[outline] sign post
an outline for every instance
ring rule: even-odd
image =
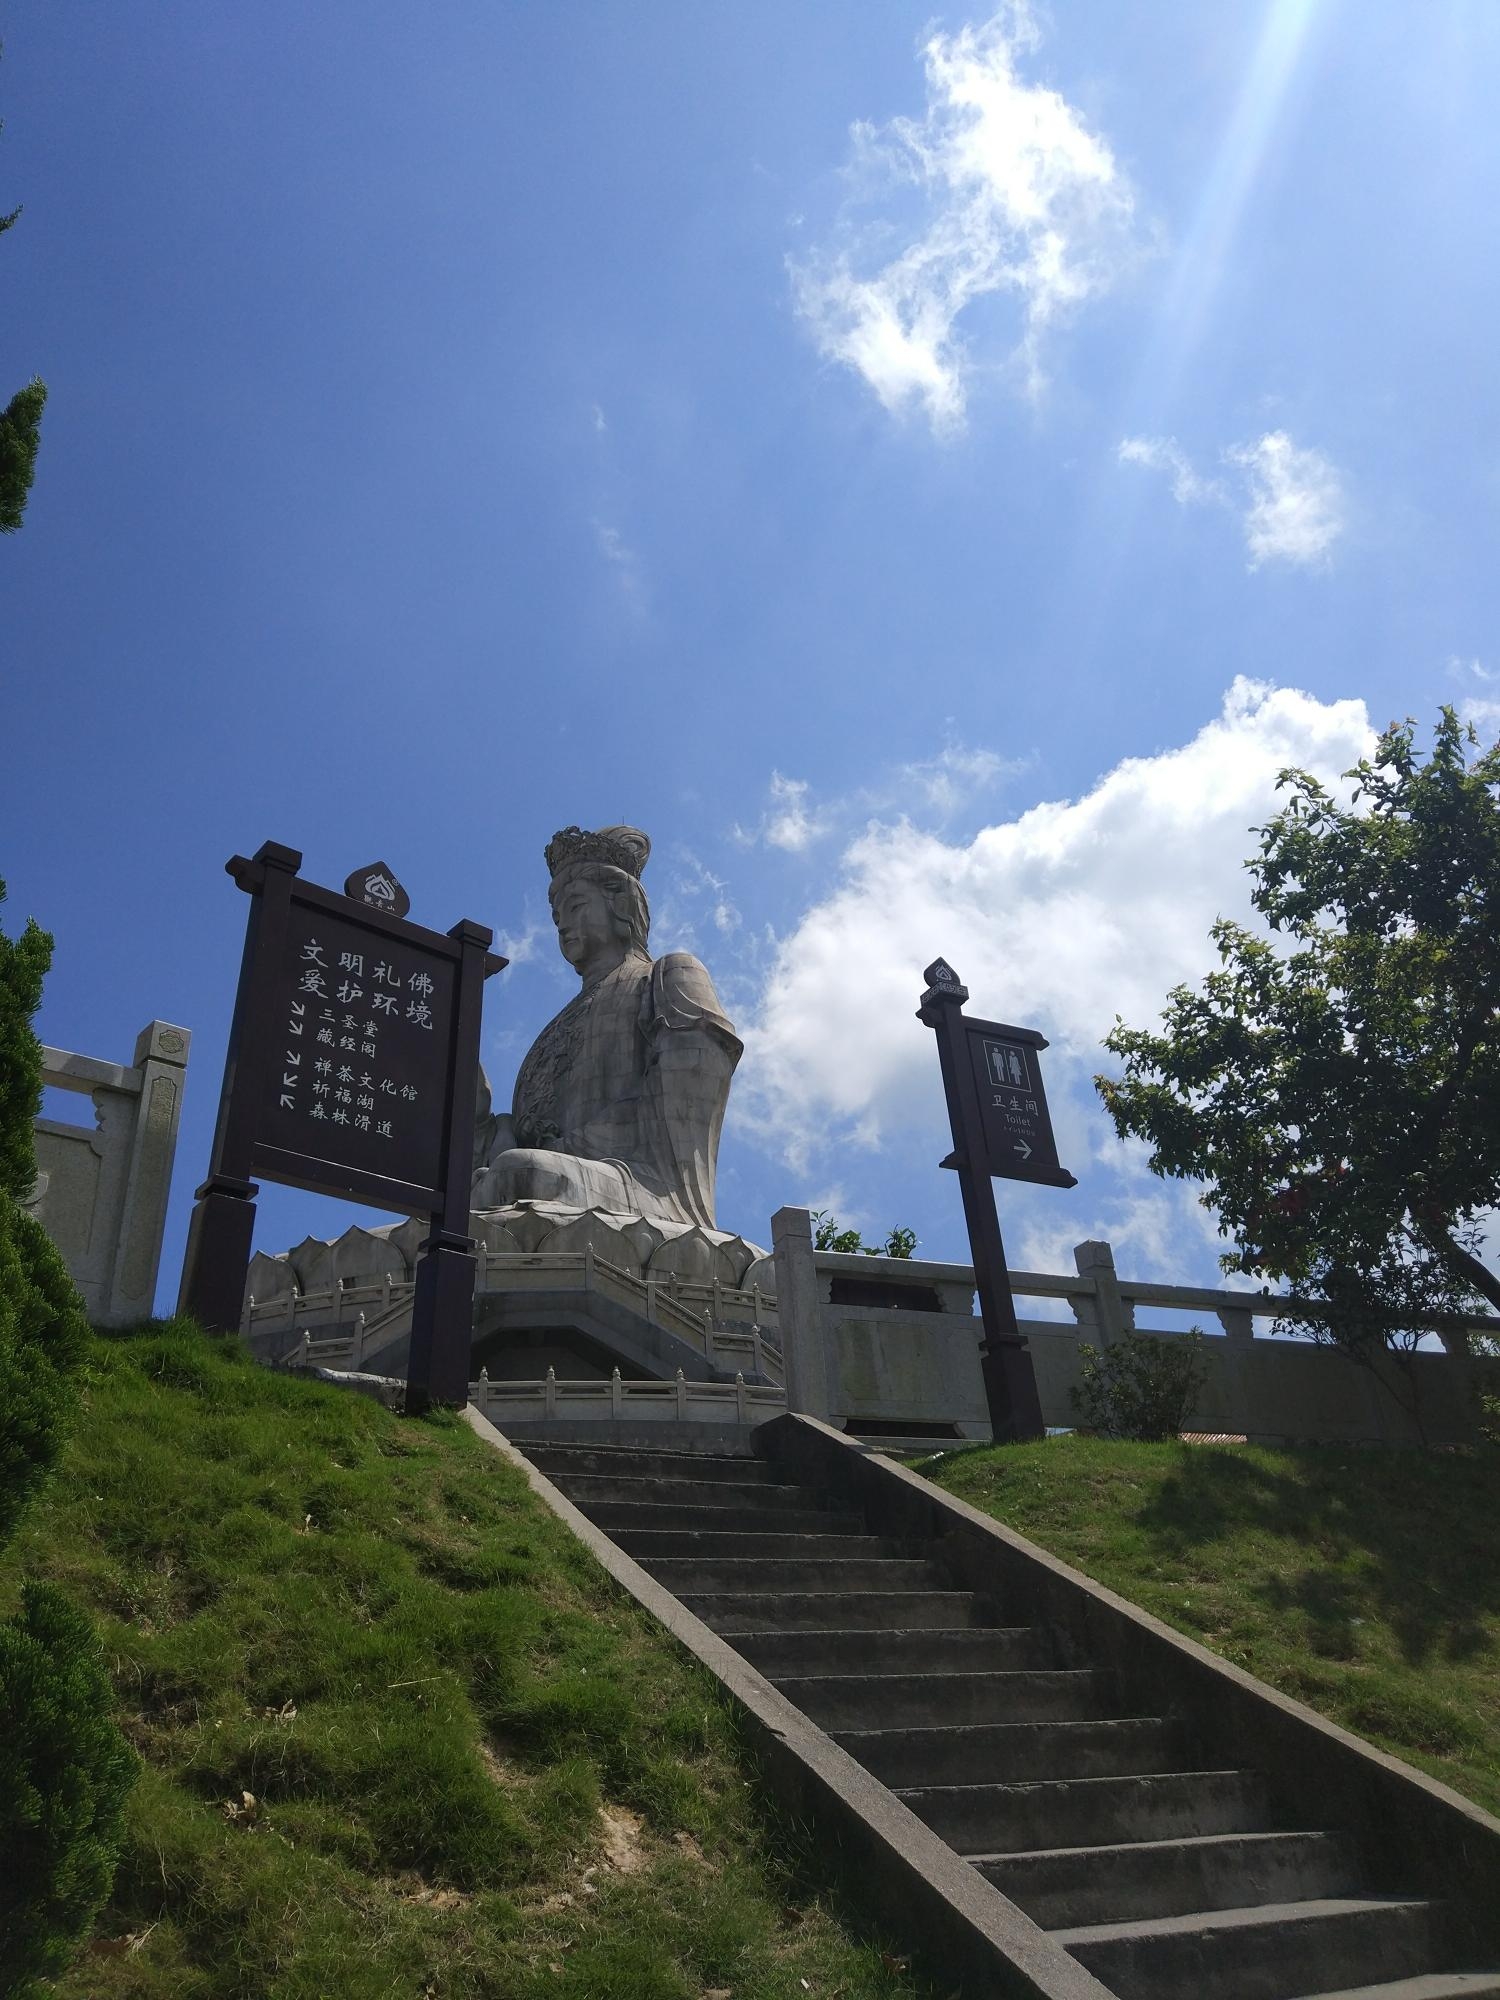
[[[1044,1431],[1031,1354],[1016,1319],[992,1182],[995,1175],[1059,1187],[1076,1186],[1076,1178],[1059,1166],[1037,1058],[1048,1042],[1035,1031],[965,1017],[962,1010],[970,994],[941,957],[927,968],[918,1018],[935,1030],[954,1147],[940,1165],[957,1170],[971,1249],[985,1338],[981,1364],[993,1433],[998,1442],[1040,1438]]]
[[[238,1330],[254,1229],[256,1176],[432,1220],[416,1269],[408,1382],[408,1408],[467,1401],[475,1262],[468,1227],[476,1075],[483,982],[508,962],[488,950],[492,932],[465,920],[443,935],[404,920],[407,899],[391,872],[379,864],[350,876],[344,895],[299,879],[300,853],[268,841],[251,860],[236,855],[225,868],[252,900],[208,1179],[197,1191],[178,1307],[217,1332]]]

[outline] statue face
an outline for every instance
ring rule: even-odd
[[[573,871],[551,897],[552,909],[563,957],[578,970],[588,959],[614,942],[616,938],[616,922],[601,888],[582,871]]]

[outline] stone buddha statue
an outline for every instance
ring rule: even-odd
[[[644,832],[616,825],[593,833],[572,826],[558,833],[546,849],[552,910],[562,954],[580,975],[581,991],[540,1033],[519,1068],[510,1115],[492,1113],[482,1071],[472,1207],[491,1211],[527,1201],[634,1215],[714,1229],[716,1158],[729,1085],[742,1049],[704,965],[690,954],[648,955],[649,908],[639,879],[651,848]]]

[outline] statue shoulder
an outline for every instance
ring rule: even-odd
[[[706,966],[689,952],[673,952],[654,961],[650,985],[650,1010],[653,1021],[671,1029],[710,1028],[739,1043],[732,1024],[725,1012]]]

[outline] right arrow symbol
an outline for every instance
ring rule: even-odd
[[[1014,1149],[1025,1159],[1029,1159],[1032,1149],[1028,1143],[1022,1141],[1015,1144]]]

